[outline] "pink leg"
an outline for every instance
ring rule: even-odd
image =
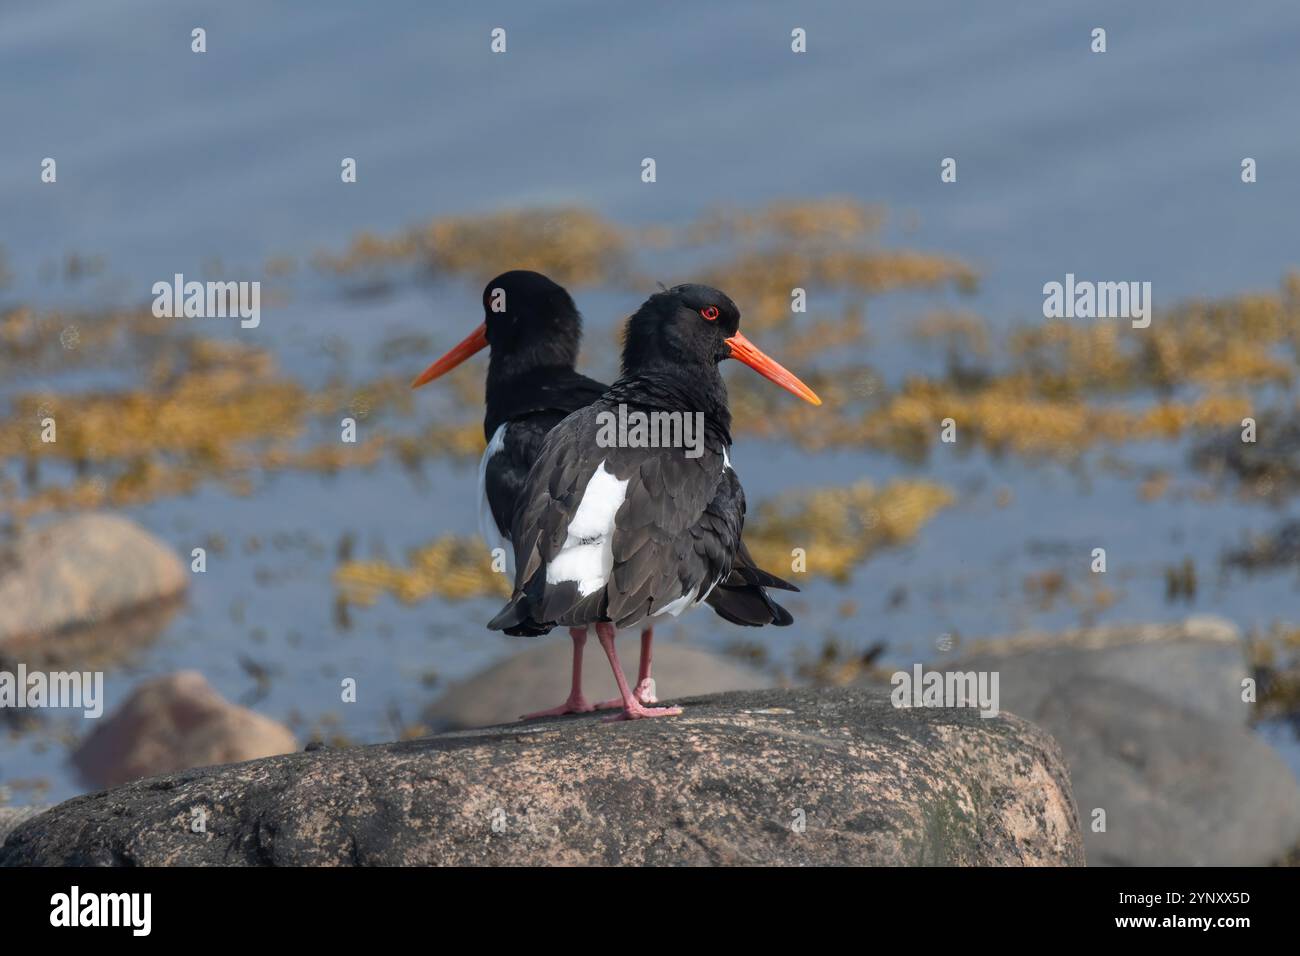
[[[653,627],[646,627],[643,631],[641,637],[641,652],[637,687],[633,695],[643,704],[657,703],[656,688],[651,675]]]
[[[641,704],[657,704],[656,687],[651,676],[653,627],[649,626],[644,629],[641,636],[641,652],[637,687],[632,694]],[[595,706],[598,710],[622,707],[623,703],[621,699],[615,698],[598,702]]]
[[[565,702],[554,708],[524,715],[521,719],[526,720],[540,717],[559,716],[568,714],[589,712],[595,709],[585,698],[581,690],[582,664],[583,652],[586,640],[586,628],[570,628],[570,635],[573,641],[573,655],[571,689],[568,697]]]
[[[615,647],[615,627],[610,623],[605,622],[596,624],[598,638],[609,660],[623,703],[622,714],[604,719],[607,721],[630,720],[650,717],[679,715],[683,710],[679,707],[646,707],[633,696],[624,676]]]

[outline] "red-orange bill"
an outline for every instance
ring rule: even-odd
[[[752,368],[760,374],[794,394],[815,405],[821,405],[821,399],[797,377],[760,350],[742,334],[738,330],[735,335],[725,340],[730,347],[732,356]]]
[[[488,345],[486,323],[484,323],[446,354],[431,365],[412,383],[411,388],[417,388],[445,374]]]

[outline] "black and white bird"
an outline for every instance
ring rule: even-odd
[[[479,529],[490,549],[505,548],[508,558],[513,517],[531,467],[539,456],[546,435],[569,414],[593,403],[608,387],[575,371],[581,335],[581,317],[568,291],[542,274],[516,269],[497,276],[485,285],[482,300],[485,320],[471,334],[422,373],[411,385],[418,387],[439,378],[481,350],[490,347],[484,428],[487,445],[479,467]],[[795,590],[794,586],[757,568],[743,549],[735,572],[710,597],[711,606],[725,619],[741,625],[790,624],[793,618],[766,594],[764,587]],[[603,707],[623,707],[622,698],[590,704],[581,690],[582,659],[588,628],[570,627],[574,648],[570,695],[563,704],[524,718],[586,712]],[[653,627],[649,622],[642,631],[640,664],[635,695],[644,704],[655,702],[652,668]]]
[[[678,707],[649,707],[627,685],[615,649],[615,629],[650,625],[740,588],[747,601],[770,602],[763,588],[771,583],[747,579],[755,572],[741,539],[745,509],[743,490],[729,459],[731,415],[718,363],[734,357],[810,403],[821,404],[814,392],[746,339],[739,331],[740,311],[726,294],[704,285],[682,285],[651,296],[630,319],[625,334],[622,377],[597,400],[568,416],[548,433],[517,502],[511,532],[515,563],[515,587],[511,599],[487,626],[512,634],[543,634],[558,626],[584,629],[593,625],[613,671],[622,701],[620,720],[680,714]],[[609,441],[601,436],[610,415],[703,414],[703,443],[699,449]]]

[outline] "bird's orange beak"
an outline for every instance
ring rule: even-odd
[[[742,334],[738,330],[735,335],[725,340],[731,349],[731,356],[749,366],[768,379],[790,392],[815,405],[821,405],[821,399],[797,377],[760,350]]]
[[[426,369],[420,376],[413,381],[411,388],[417,388],[447,373],[476,353],[488,346],[486,323],[482,323],[474,332]]]

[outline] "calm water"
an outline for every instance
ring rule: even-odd
[[[141,304],[153,282],[219,260],[224,276],[255,275],[268,255],[341,249],[358,230],[392,231],[436,215],[555,203],[586,204],[621,224],[683,224],[717,201],[755,206],[774,198],[842,195],[890,207],[887,243],[963,256],[982,270],[981,291],[961,303],[1003,326],[1040,315],[1042,284],[1072,271],[1081,277],[1151,280],[1157,307],[1192,296],[1274,288],[1294,258],[1300,143],[1295,122],[1300,5],[1281,3],[1024,4],[914,3],[872,11],[850,3],[812,3],[798,13],[741,5],[494,4],[490,10],[418,3],[346,4],[233,3],[194,14],[163,2],[8,4],[0,14],[0,236],[14,280],[0,302]],[[218,531],[234,544],[195,581],[188,606],[159,640],[107,676],[110,709],[144,676],[197,667],[223,693],[306,730],[331,714],[354,740],[383,740],[434,696],[425,679],[456,680],[516,647],[481,628],[496,601],[379,603],[341,630],[332,617],[334,545],[354,533],[359,554],[395,557],[443,532],[473,532],[473,467],[430,460],[420,481],[392,464],[338,475],[272,475],[247,499],[213,487],[128,512],[182,551]],[[1134,479],[1103,470],[935,454],[923,473],[961,493],[908,547],[876,556],[844,587],[814,580],[795,603],[796,628],[742,633],[703,613],[684,619],[676,634],[718,648],[741,636],[762,643],[783,671],[833,637],[858,648],[886,640],[892,661],[931,656],[940,634],[974,636],[1079,623],[1068,603],[1040,613],[1024,600],[1021,579],[1105,542],[1120,599],[1100,620],[1147,621],[1213,611],[1247,629],[1300,615],[1294,572],[1243,578],[1218,573],[1220,552],[1282,517],[1266,507],[1174,495],[1144,503]],[[260,329],[220,333],[275,349],[280,366],[307,383],[339,370],[360,383],[380,372],[415,373],[434,355],[380,362],[377,346],[395,334],[421,332],[450,345],[477,321],[477,289],[455,282],[402,288],[379,300],[351,300],[307,277],[286,306],[265,311]],[[887,454],[835,452],[810,461],[793,449],[741,443],[732,455],[753,503],[787,488],[916,474]],[[58,747],[43,734],[0,743],[0,782],[44,776],[55,800],[80,791]],[[873,361],[903,355],[903,328],[922,308],[910,297],[872,300]],[[591,337],[601,336],[645,294],[581,293]],[[105,275],[77,285],[43,280],[42,268],[71,252],[107,259]],[[1166,604],[1162,568],[1187,556],[1196,561],[1202,588],[1191,604]],[[1166,443],[1120,449],[1124,462],[1185,472],[1186,446]],[[0,398],[47,383],[37,375],[0,382]],[[1245,187],[1237,177],[1243,155],[1259,160],[1259,183]],[[339,677],[358,678],[360,702],[338,704]],[[358,157],[360,182],[341,187],[340,157]],[[508,29],[509,54],[488,54],[488,30]],[[789,54],[790,27],[808,29],[810,53]],[[1088,53],[1091,27],[1107,28],[1110,53]],[[59,161],[58,186],[38,182],[43,156]],[[939,184],[942,157],[958,158],[958,183]],[[272,675],[263,693],[240,660],[253,660]],[[190,53],[189,31],[206,27],[209,53]],[[75,379],[79,386],[124,380],[102,369]],[[659,182],[639,182],[643,156],[656,157]],[[342,366],[322,345],[333,338],[349,350]],[[908,601],[889,609],[885,597],[902,586]],[[851,597],[858,610],[844,619],[837,605]],[[267,545],[249,554],[242,543],[255,535]],[[997,507],[998,489],[1011,489],[1012,505]],[[426,410],[451,399],[421,395]]]

